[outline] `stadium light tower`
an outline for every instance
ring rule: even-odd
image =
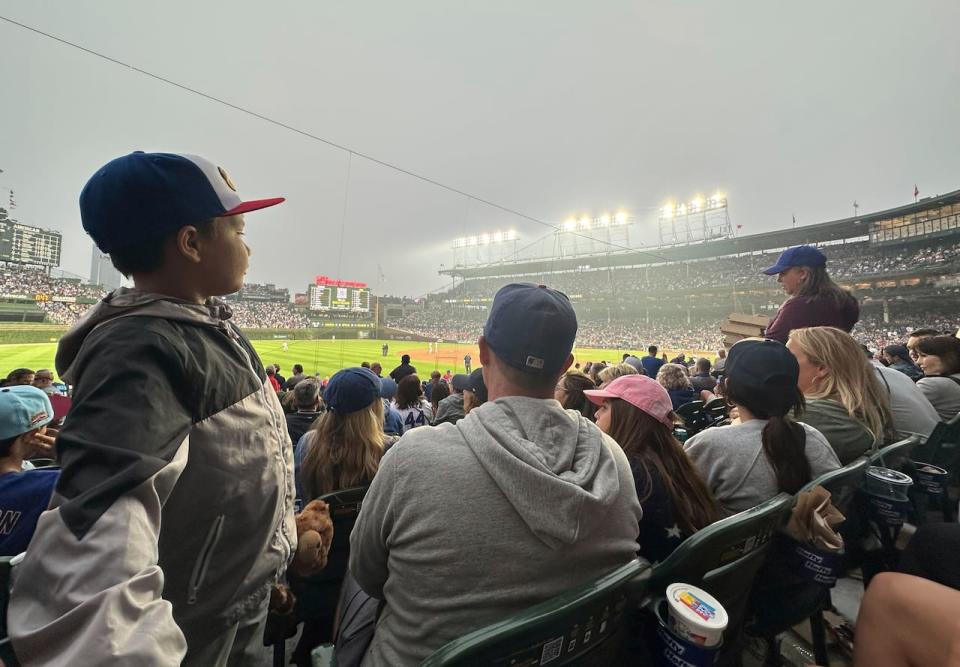
[[[729,216],[726,196],[719,191],[708,197],[697,195],[688,201],[679,203],[669,202],[660,208],[658,220],[660,246],[699,242],[719,238],[726,238],[732,236],[732,227]]]
[[[511,253],[516,254],[516,246],[520,236],[514,229],[490,232],[458,238],[453,241],[451,246],[454,252],[454,266],[468,266],[501,261]]]

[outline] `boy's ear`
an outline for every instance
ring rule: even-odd
[[[201,262],[200,240],[201,234],[197,228],[191,225],[187,225],[179,229],[174,239],[174,241],[177,253],[185,258],[188,262],[197,263]]]

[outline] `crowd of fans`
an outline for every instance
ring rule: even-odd
[[[101,166],[79,197],[85,230],[114,263],[137,276],[138,288],[95,306],[58,344],[57,369],[73,388],[65,417],[57,420],[55,373],[14,368],[0,389],[0,556],[18,554],[6,621],[12,647],[24,665],[146,664],[195,666],[263,664],[264,646],[302,631],[293,662],[309,665],[311,648],[338,635],[337,664],[415,665],[448,642],[627,567],[664,564],[684,540],[723,519],[784,495],[798,496],[791,518],[817,526],[817,535],[784,527],[787,549],[759,551],[752,535],[720,554],[725,569],[740,556],[800,573],[784,553],[867,548],[842,538],[820,512],[833,516],[828,493],[801,518],[801,492],[810,482],[908,434],[929,435],[939,423],[960,413],[960,338],[925,326],[874,355],[849,334],[860,314],[858,302],[829,279],[822,253],[811,247],[790,248],[767,273],[778,275],[788,296],[764,337],[740,340],[714,359],[665,358],[656,345],[620,358],[573,366],[579,325],[571,301],[559,291],[537,284],[508,284],[493,295],[478,344],[481,367],[468,375],[422,378],[407,354],[385,377],[379,362],[339,370],[324,384],[295,365],[288,379],[277,366],[264,367],[251,343],[222,308],[200,313],[182,294],[201,300],[242,287],[245,255],[242,217],[227,214],[242,202],[222,168],[196,156],[135,152]],[[960,576],[954,555],[960,526],[948,525],[910,543],[915,556],[868,588],[855,648],[857,664],[949,664],[960,610]],[[771,611],[742,592],[723,591],[722,572],[702,584],[732,596],[713,607],[689,591],[678,597],[692,618],[722,617],[720,606],[728,607],[730,624],[715,638],[728,663],[736,664],[748,606],[763,618]],[[621,609],[596,607],[582,634],[531,657],[544,664],[604,633]],[[706,649],[707,637],[692,631],[684,637],[682,616],[664,627],[637,608],[636,635],[616,649],[636,649],[645,624],[670,648],[678,637]],[[206,243],[176,244],[189,220],[209,220],[211,205],[220,206]],[[753,584],[773,585],[777,603],[790,608],[798,583],[757,571]],[[699,427],[690,408],[719,404],[723,419]],[[135,205],[142,225],[117,225]],[[582,335],[600,340],[602,324],[585,324]],[[53,457],[56,465],[30,470],[30,459]],[[251,202],[262,207],[283,202],[278,198]],[[196,201],[183,192],[216,193]],[[901,577],[921,575],[919,587]],[[610,340],[630,335],[616,327]]]
[[[777,253],[762,253],[627,268],[583,270],[523,278],[547,283],[568,294],[601,296],[609,300],[630,301],[640,293],[653,292],[688,292],[707,289],[714,290],[735,287],[770,287],[771,279],[759,273],[775,261]],[[888,274],[954,262],[960,255],[960,242],[944,241],[936,245],[914,243],[909,249],[899,246],[879,248],[864,242],[824,247],[823,251],[828,257],[831,275],[843,279]],[[481,298],[488,295],[507,280],[501,278],[469,279],[438,298],[442,300]]]
[[[232,319],[242,329],[264,328],[287,329],[295,329],[306,328],[310,326],[310,320],[305,310],[287,302],[239,301],[234,301],[229,304],[233,314]]]
[[[7,296],[13,296],[33,298],[38,294],[42,295],[66,297],[82,297],[98,299],[104,295],[105,291],[101,286],[87,284],[78,279],[56,278],[39,269],[25,268],[20,265],[0,265],[0,298]]]

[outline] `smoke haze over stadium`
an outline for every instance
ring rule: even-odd
[[[855,199],[864,213],[911,201],[915,182],[922,197],[957,188],[960,150],[960,45],[956,38],[960,4],[946,0],[910,4],[813,2],[792,5],[765,2],[608,3],[393,3],[285,7],[244,1],[218,6],[176,1],[150,5],[113,0],[94,3],[0,2],[2,16],[555,225],[571,216],[624,208],[649,227],[648,247],[655,246],[657,206],[721,189],[729,196],[731,220],[747,234],[788,226],[849,216]],[[63,268],[86,277],[91,244],[80,228],[76,196],[99,164],[135,149],[200,153],[224,165],[246,197],[287,196],[287,204],[249,217],[246,233],[253,252],[248,281],[273,282],[300,292],[316,273],[370,283],[378,293],[418,295],[450,283],[436,269],[452,262],[451,240],[462,235],[511,228],[529,242],[550,230],[291,132],[0,20],[4,49],[0,192],[17,192],[12,218],[64,232]]]

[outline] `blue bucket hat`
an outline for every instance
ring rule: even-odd
[[[813,246],[804,245],[789,248],[782,253],[774,265],[762,271],[763,274],[770,275],[775,275],[780,273],[791,267],[798,267],[802,266],[813,267],[826,267],[827,258],[822,252]]]
[[[323,399],[328,408],[341,415],[349,414],[360,410],[370,405],[380,398],[380,379],[368,369],[360,367],[344,369],[336,373],[330,380],[324,392]]]
[[[184,154],[136,152],[114,159],[100,168],[88,181],[80,195],[81,220],[84,229],[104,253],[153,239],[158,239],[186,225],[195,225],[213,218],[240,214],[283,203],[283,197],[245,201],[240,197],[232,180],[224,169],[199,156]]]
[[[0,440],[10,439],[45,425],[52,421],[54,412],[47,394],[40,389],[27,385],[19,385],[0,389]]]
[[[559,373],[572,351],[577,331],[577,318],[568,297],[563,293],[545,286],[528,283],[513,283],[502,287],[495,296],[483,332],[483,338],[499,359],[511,366],[528,373],[547,376]]]

